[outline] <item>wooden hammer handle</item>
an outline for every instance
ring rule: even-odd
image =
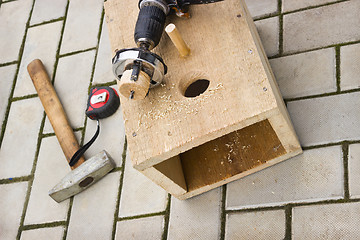
[[[74,153],[79,149],[79,144],[69,123],[66,115],[62,105],[50,80],[45,68],[43,64],[40,59],[34,59],[27,67],[28,72],[31,78],[47,115],[53,128],[57,138],[59,142],[63,152],[68,162],[69,162]],[[71,168],[74,169],[83,163],[85,160],[82,156],[77,163]]]

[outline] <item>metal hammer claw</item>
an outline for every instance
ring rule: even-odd
[[[79,145],[68,120],[62,105],[51,82],[43,64],[39,59],[34,59],[27,67],[28,72],[32,80],[45,111],[48,117],[65,156],[68,162],[69,162],[74,153],[79,149]],[[49,191],[49,194],[55,201],[60,202],[84,190],[100,179],[113,169],[115,165],[113,161],[104,150],[86,161],[82,156],[75,165],[71,167],[72,171],[63,178],[54,188]]]

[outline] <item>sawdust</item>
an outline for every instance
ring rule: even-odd
[[[193,98],[188,98],[177,100],[173,99],[172,95],[165,94],[157,97],[156,101],[152,99],[149,102],[152,107],[148,112],[144,113],[140,113],[138,117],[137,130],[138,130],[142,127],[148,129],[152,126],[151,122],[159,120],[166,119],[171,115],[183,115],[182,119],[187,119],[187,115],[197,115],[206,104],[205,103],[209,101],[209,97],[213,101],[219,98],[223,98],[219,94],[214,100],[214,96],[216,92],[224,88],[223,84],[219,83],[214,87],[209,89],[204,93],[197,97]],[[166,84],[162,83],[160,87],[166,87]],[[176,86],[173,84],[169,87],[172,89]],[[178,118],[177,122],[180,123],[181,122],[181,118]],[[223,110],[226,111],[227,109]]]

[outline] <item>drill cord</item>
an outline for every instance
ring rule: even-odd
[[[78,150],[72,157],[69,163],[69,164],[71,167],[75,165],[78,161],[80,158],[84,153],[94,142],[98,136],[100,131],[100,123],[98,118],[97,121],[97,130],[94,135],[88,143],[87,143]]]

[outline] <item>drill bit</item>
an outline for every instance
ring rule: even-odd
[[[135,91],[131,90],[129,98],[130,100],[134,98],[134,95]]]

